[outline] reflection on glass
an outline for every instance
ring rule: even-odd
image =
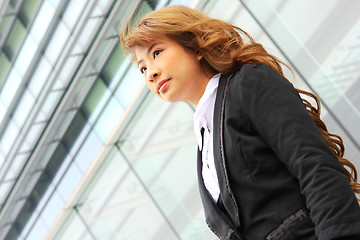
[[[49,230],[50,226],[54,223],[57,217],[61,212],[65,206],[65,202],[60,195],[56,192],[54,192],[51,197],[42,211],[42,212],[39,219],[32,228],[27,239],[44,239],[44,238]]]
[[[135,67],[131,67],[133,68],[129,68],[125,75],[120,83],[120,85],[116,91],[115,96],[119,101],[124,108],[126,108],[133,99],[135,95],[139,90],[140,86],[144,83],[142,77],[139,72]],[[120,68],[118,73],[123,73],[120,71],[124,69]]]
[[[64,224],[62,229],[61,232],[57,233],[56,234],[51,236],[47,236],[47,239],[52,239],[56,240],[58,239],[85,240],[92,240],[94,239],[91,233],[88,232],[87,229],[82,220],[73,208],[68,208],[70,209],[65,210],[65,215],[66,221],[64,221]]]
[[[83,176],[83,174],[76,163],[72,163],[66,171],[61,181],[57,187],[57,192],[61,197],[61,199],[65,202],[67,202],[80,182]],[[60,210],[63,208],[59,208]],[[52,225],[53,221],[51,224]]]
[[[0,123],[2,122],[7,110],[7,108],[3,102],[0,96]]]
[[[51,64],[55,64],[60,54],[61,53],[62,53],[67,40],[70,35],[70,31],[65,24],[61,21],[60,21],[54,34],[51,39],[46,51],[45,50],[45,55],[50,62]]]
[[[99,115],[101,111],[104,107],[108,100],[111,94],[110,92],[101,78],[97,78],[91,89],[88,93],[86,98],[83,103],[81,107],[85,115],[90,123],[93,123],[95,120]]]
[[[147,192],[119,153],[114,152],[104,163],[97,176],[97,180],[91,188],[91,191],[82,205],[78,207],[78,212],[94,235],[97,239],[119,239],[123,238],[138,239],[176,239],[176,236]]]
[[[26,237],[26,239],[32,240],[39,239],[44,239],[45,235],[46,236],[48,229],[46,222],[42,221],[43,220],[38,220],[32,228],[30,233]]]
[[[28,117],[28,115],[32,109],[35,102],[35,100],[33,96],[26,90],[23,95],[19,104],[14,114],[13,118],[15,122],[16,122],[18,126],[23,126]]]
[[[33,96],[39,96],[42,89],[44,88],[49,75],[52,69],[51,65],[50,64],[46,58],[42,58],[36,69],[34,74],[32,78],[28,87],[28,89],[32,92]]]
[[[24,22],[25,22],[27,26],[32,20],[35,16],[40,5],[42,1],[40,0],[27,0],[29,1],[24,1],[20,10],[20,13]]]
[[[83,28],[81,34],[77,40],[78,44],[82,46],[81,47],[85,49],[87,48],[89,43],[93,40],[93,36],[96,32],[98,29],[97,25],[104,19],[101,18],[90,18],[86,23],[86,24]]]
[[[55,6],[52,6],[48,1],[44,1],[35,19],[30,31],[30,34],[38,44],[40,43],[47,30],[48,27],[55,12]]]
[[[97,121],[94,127],[94,129],[102,141],[105,142],[107,138],[108,138],[115,128],[124,112],[124,109],[115,98],[111,98],[110,100],[105,107],[102,114],[101,115]]]
[[[9,107],[14,98],[17,91],[21,83],[21,79],[22,80],[19,75],[15,69],[12,69],[8,78],[2,90],[1,89],[1,93],[0,97],[6,107]]]
[[[196,171],[196,141],[193,132],[193,109],[190,105],[183,103],[177,103],[173,104],[165,103],[151,95],[144,100],[144,104],[139,109],[133,120],[126,129],[126,131],[119,140],[118,146],[120,151],[156,203],[167,222],[171,225],[173,230],[180,239],[210,239],[214,236],[204,225],[203,212],[200,200],[198,194]]]
[[[11,30],[7,39],[7,40],[4,45],[6,52],[10,59],[14,59],[13,58],[17,53],[21,46],[26,35],[26,30],[24,26],[19,19],[16,19],[14,25]]]
[[[15,63],[15,67],[22,78],[24,76],[31,62],[32,61],[38,47],[38,46],[30,35],[26,39],[20,52]]]
[[[5,199],[8,195],[8,193],[13,185],[14,183],[14,181],[9,181],[7,182],[2,182],[0,185],[0,206],[2,205]]]
[[[0,67],[1,65],[0,72],[0,91],[1,93],[1,89],[5,81],[5,77],[6,77],[10,69],[10,62],[5,53],[0,53]]]
[[[62,92],[60,91],[52,91],[54,92],[50,92],[50,93],[47,97],[45,102],[41,109],[43,114],[48,117],[51,115],[55,107],[58,103],[59,100],[62,95]]]
[[[75,25],[79,18],[82,12],[85,8],[85,4],[90,2],[89,1],[83,0],[81,0],[73,1],[75,0],[71,1],[67,7],[65,12],[63,16],[63,20],[69,29],[71,29],[75,27]]]
[[[0,148],[1,148],[3,152],[8,153],[13,146],[13,144],[15,141],[18,135],[20,130],[18,126],[15,124],[13,120],[11,120],[6,129],[3,136],[2,137],[2,141],[0,141]]]
[[[79,168],[82,174],[85,174],[102,147],[103,147],[103,142],[101,142],[97,134],[93,131],[91,131],[85,140],[75,158],[75,161]]]

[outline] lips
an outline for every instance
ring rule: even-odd
[[[162,80],[157,83],[156,86],[156,90],[159,94],[160,93],[164,90],[166,86],[168,81],[170,81],[170,79],[165,79],[167,80]]]

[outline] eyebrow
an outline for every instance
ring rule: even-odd
[[[152,50],[158,43],[154,43],[148,48],[147,53],[148,55]],[[141,61],[138,61],[137,65],[139,68],[140,63],[144,60],[139,60]]]

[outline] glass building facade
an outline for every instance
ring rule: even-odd
[[[159,100],[148,91],[139,72],[119,47],[118,34],[120,28],[127,20],[134,9],[141,5],[140,15],[167,5],[180,4],[201,10],[213,17],[231,22],[245,30],[267,49],[292,67],[294,74],[287,72],[288,77],[295,86],[316,93],[322,101],[322,115],[331,132],[342,135],[346,148],[346,157],[353,160],[360,170],[360,39],[360,1],[344,0],[221,0],[166,0],[144,1],[116,0],[1,0],[0,5],[0,239],[135,239],[186,239],[216,239],[205,223],[196,180],[196,142],[192,123],[193,107],[185,103],[170,104]]]

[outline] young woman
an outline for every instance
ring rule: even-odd
[[[207,16],[198,11],[182,6],[171,6],[150,13],[143,17],[139,24],[132,28],[124,29],[121,38],[122,45],[133,55],[139,69],[143,75],[147,85],[154,94],[168,102],[185,101],[195,105],[194,126],[199,145],[198,164],[198,182],[207,222],[212,231],[221,239],[327,239],[360,239],[360,208],[354,193],[360,193],[360,187],[356,179],[356,168],[347,160],[343,158],[344,150],[341,138],[328,132],[325,125],[320,119],[320,111],[318,106],[314,107],[305,99],[300,98],[299,93],[312,97],[319,104],[317,97],[310,93],[295,89],[284,77],[279,60],[268,53],[246,33],[239,28],[230,24]]]

